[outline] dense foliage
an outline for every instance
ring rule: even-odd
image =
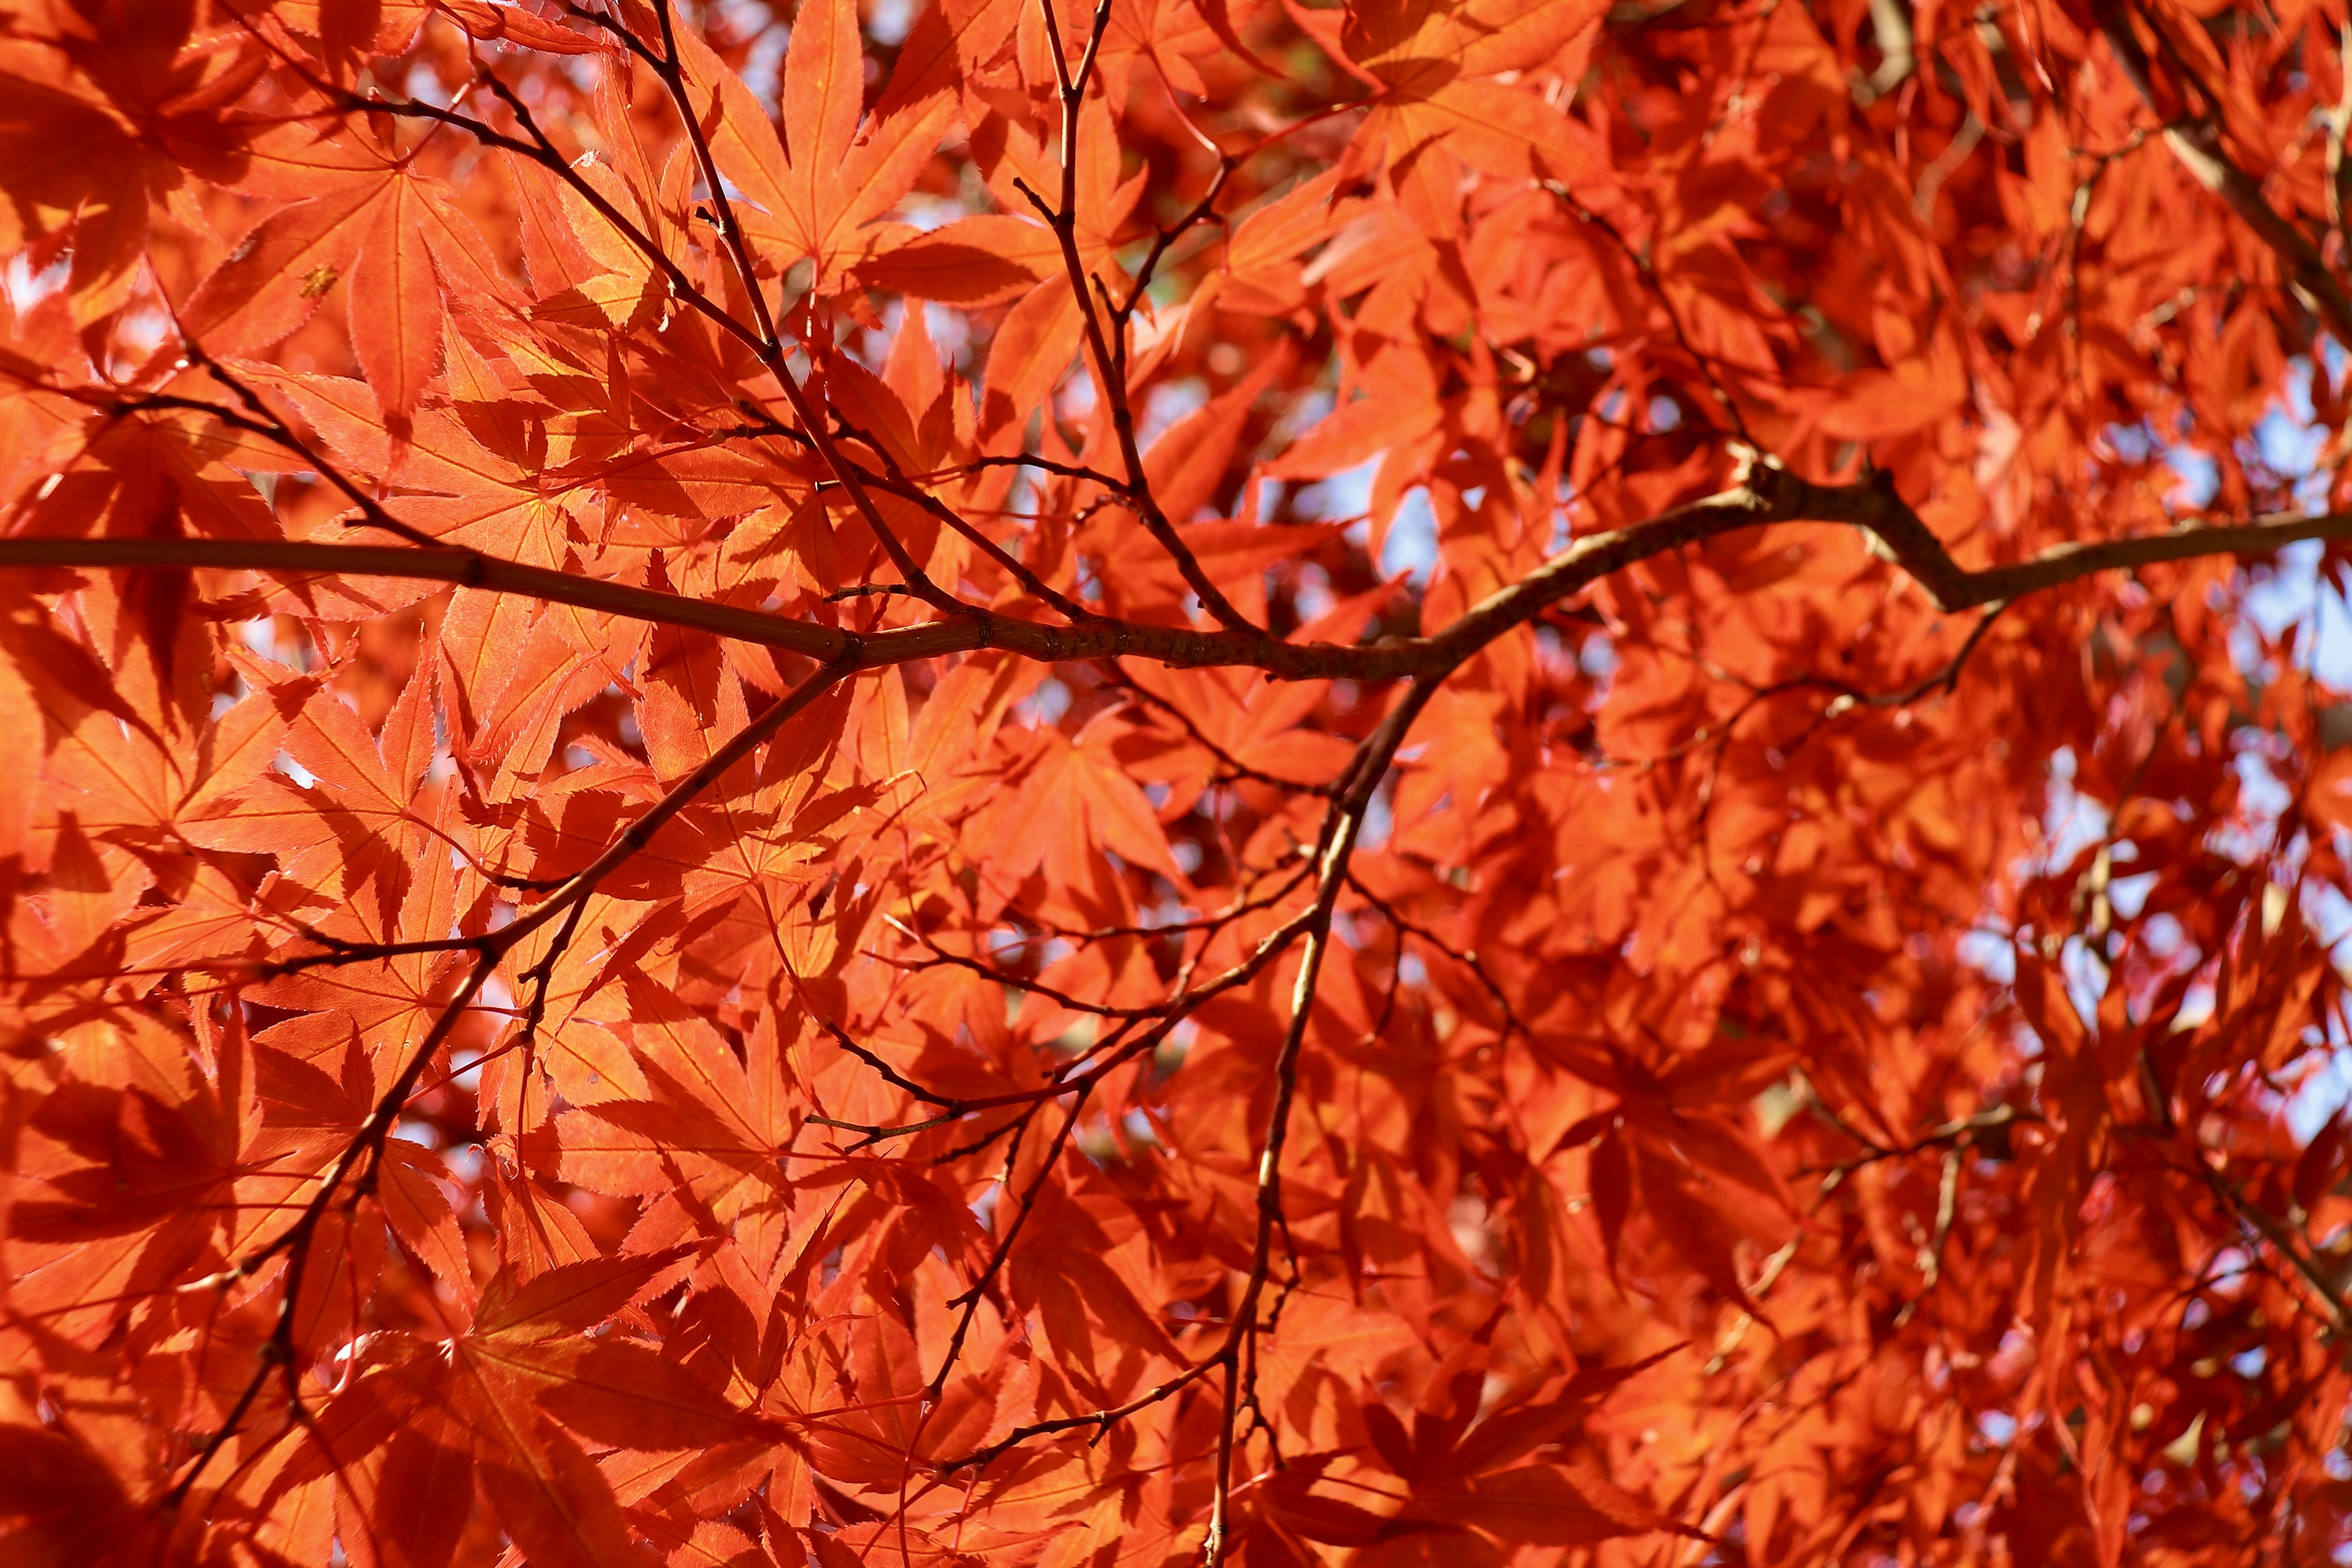
[[[2341,5],[2292,0],[0,0],[0,1557],[11,1563],[692,1564],[2321,1563],[2350,1542],[2351,1122],[2340,1110],[2352,733],[2319,632],[2347,569],[2347,80]]]

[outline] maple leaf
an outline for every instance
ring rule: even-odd
[[[1344,42],[1349,61],[1381,90],[1379,105],[1358,133],[1366,146],[1383,146],[1391,165],[1405,164],[1430,143],[1442,142],[1465,161],[1488,173],[1507,177],[1547,174],[1561,179],[1591,167],[1572,126],[1549,105],[1517,85],[1480,80],[1548,63],[1598,21],[1597,8],[1530,0],[1499,0],[1493,5],[1455,6],[1382,1],[1349,9]]]
[[[905,68],[862,128],[865,89],[856,7],[847,0],[814,0],[798,15],[783,66],[782,138],[739,78],[689,33],[683,35],[684,60],[698,98],[697,112],[709,118],[712,154],[753,205],[744,219],[751,237],[791,258],[809,258],[820,282],[834,280],[862,254],[861,228],[894,207],[909,188],[946,128],[953,108],[943,93],[952,83],[943,72]]]
[[[257,54],[233,47],[203,47],[186,8],[164,7],[127,33],[117,19],[69,5],[29,6],[0,54],[7,108],[0,112],[0,145],[13,172],[0,215],[0,249],[70,247],[69,302],[77,322],[94,321],[125,304],[159,205],[188,211],[194,206],[189,176],[220,180],[239,163],[241,131],[225,112],[252,86],[262,68]]]
[[[66,1058],[71,1069],[44,1100],[26,1130],[27,1143],[16,1167],[25,1184],[11,1208],[8,1230],[14,1303],[72,1333],[101,1332],[185,1278],[222,1266],[252,1245],[273,1212],[300,1196],[308,1179],[333,1155],[332,1136],[272,1127],[257,1098],[257,1066],[236,1048],[220,1061],[214,1082],[200,1077],[174,1042],[151,1026],[124,1033],[99,1025]]]
[[[464,216],[452,208],[446,185],[415,174],[408,160],[372,158],[340,144],[299,143],[281,135],[282,155],[267,163],[268,179],[247,182],[262,194],[299,188],[301,197],[262,219],[188,299],[183,327],[224,352],[239,353],[274,343],[294,331],[341,282],[354,306],[348,311],[351,344],[396,446],[404,441],[425,390],[441,365],[445,307],[436,265],[464,277],[496,279],[477,258],[482,247]]]
[[[16,1561],[44,1565],[128,1559],[143,1550],[153,1551],[154,1542],[124,1542],[121,1521],[131,1503],[102,1456],[71,1436],[37,1426],[10,1423],[0,1426],[0,1454],[5,1455],[5,1491],[0,1491],[0,1515],[14,1521],[0,1542]]]

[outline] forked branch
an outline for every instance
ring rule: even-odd
[[[1099,394],[1110,415],[1127,479],[1124,493],[1136,503],[1142,524],[1175,564],[1182,579],[1211,616],[1230,632],[1250,635],[1257,630],[1212,580],[1153,495],[1141,453],[1124,369],[1127,311],[1097,300],[1096,281],[1090,278],[1077,243],[1078,188],[1078,136],[1085,94],[1108,24],[1111,0],[1098,0],[1081,63],[1074,74],[1067,65],[1054,0],[1040,0],[1040,8],[1056,75],[1061,113],[1060,189],[1057,202],[1050,203],[1016,178],[1015,183],[1054,232],[1079,317]],[[1105,316],[1120,339],[1116,349],[1105,331]]]

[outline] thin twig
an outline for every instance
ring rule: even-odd
[[[1103,403],[1108,407],[1127,476],[1126,492],[1137,503],[1143,525],[1178,568],[1180,574],[1211,616],[1229,631],[1248,633],[1256,630],[1209,577],[1153,496],[1140,450],[1132,408],[1121,367],[1124,354],[1113,353],[1076,240],[1078,130],[1085,92],[1108,22],[1111,0],[1098,0],[1080,67],[1074,76],[1068,69],[1054,0],[1040,0],[1040,10],[1057,78],[1061,115],[1059,203],[1049,203],[1017,177],[1014,184],[1037,209],[1056,238]],[[1113,322],[1124,348],[1124,318]]]

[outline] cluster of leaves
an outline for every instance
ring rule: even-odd
[[[2347,250],[2341,4],[2022,0],[1958,11],[1892,0],[0,0],[0,1554],[17,1563],[2307,1563],[2347,1542],[2352,1123],[2318,1096],[2350,1029],[2332,949],[2352,885],[2352,736],[2267,554],[2301,539],[2345,582]]]

